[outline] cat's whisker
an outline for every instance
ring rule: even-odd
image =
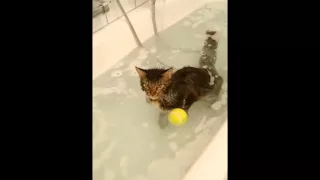
[[[163,96],[161,96],[163,95],[159,96],[159,100],[163,103],[165,103],[165,100]]]

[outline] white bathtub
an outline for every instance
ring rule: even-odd
[[[124,19],[122,18],[104,28],[93,35],[93,80],[102,73],[109,69],[110,67],[136,47],[135,42]],[[225,179],[227,172],[227,121],[225,121],[218,133],[214,137],[203,153],[189,170],[185,177],[185,180],[204,180],[208,179],[213,180],[221,180]],[[158,28],[160,31],[168,27],[181,19],[193,11],[199,8],[208,2],[219,1],[227,1],[225,0],[157,0],[157,16],[159,22],[164,22],[158,24]],[[142,42],[153,36],[153,31],[151,22],[150,9],[149,11],[150,4],[146,2],[146,4],[135,10],[128,15],[134,26],[139,37]],[[115,43],[117,42],[126,42],[125,44]],[[179,12],[175,11],[179,8]]]
[[[194,164],[190,170],[188,172],[184,180],[199,180],[197,179],[206,180],[219,180],[226,179],[227,175],[227,121],[225,121],[225,122],[220,129],[218,133],[212,140],[203,153]]]

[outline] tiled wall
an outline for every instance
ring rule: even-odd
[[[101,14],[93,18],[93,33],[94,33],[102,29],[106,26],[118,20],[122,17],[122,13],[119,8],[115,0],[103,0],[109,7],[109,12],[105,13],[106,14]],[[150,0],[120,0],[121,3],[126,12],[128,13],[139,7],[145,3],[146,3]],[[102,0],[93,0],[93,5],[96,6],[97,6],[97,2]]]

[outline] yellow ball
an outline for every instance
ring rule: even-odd
[[[178,108],[173,109],[169,114],[168,117],[169,122],[173,124],[174,125],[179,126],[185,124],[188,118],[188,114],[182,109]]]

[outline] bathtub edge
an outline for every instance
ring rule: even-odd
[[[227,123],[227,119],[223,124],[215,137],[213,138],[204,151],[189,170],[185,176],[183,180],[199,180],[197,179],[206,180],[223,180],[227,178]]]

